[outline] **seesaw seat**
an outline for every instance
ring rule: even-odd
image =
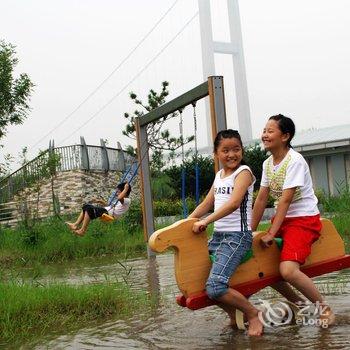
[[[153,233],[149,240],[149,247],[156,252],[162,252],[171,247],[175,249],[175,275],[178,287],[182,295],[176,298],[178,304],[192,309],[196,309],[215,304],[215,302],[207,297],[205,290],[205,284],[208,277],[211,265],[207,245],[207,232],[196,234],[192,232],[192,225],[198,219],[184,219]],[[229,281],[229,285],[247,297],[272,284],[282,279],[279,273],[279,261],[280,251],[275,242],[268,248],[261,248],[260,239],[266,232],[258,232],[254,234],[253,245],[253,256],[247,261],[241,264]],[[310,277],[316,276],[350,267],[350,255],[345,255],[344,243],[331,221],[326,219],[322,219],[322,229],[320,239],[313,244],[311,254],[306,261],[301,270]]]

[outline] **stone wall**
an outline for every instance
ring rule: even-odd
[[[100,171],[72,170],[58,173],[53,180],[53,189],[59,204],[60,214],[76,213],[80,211],[83,203],[92,202],[97,198],[108,201],[107,200],[119,182],[123,174],[116,171]],[[53,214],[52,187],[51,179],[41,181],[40,187],[35,189],[35,186],[30,189],[27,188],[14,198],[14,202],[18,205],[12,205],[13,209],[13,216],[21,218],[26,207],[31,212],[38,211],[38,217],[46,217]],[[138,176],[136,176],[132,183],[131,198],[140,197],[139,182]]]

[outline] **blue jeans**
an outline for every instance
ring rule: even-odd
[[[216,299],[225,294],[228,290],[228,283],[230,278],[237,268],[248,250],[251,249],[252,243],[252,231],[246,231],[241,232],[237,231],[233,231],[231,232],[214,232],[212,239],[208,243],[209,254],[214,257],[209,277],[206,283],[206,291],[210,299]]]

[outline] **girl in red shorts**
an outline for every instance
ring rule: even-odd
[[[293,150],[290,143],[295,133],[295,126],[293,120],[280,114],[270,117],[263,131],[262,138],[265,149],[271,152],[271,156],[263,163],[263,170],[260,189],[254,205],[251,226],[253,231],[255,231],[265,209],[269,194],[275,199],[276,213],[267,234],[263,237],[261,243],[267,248],[275,236],[283,237],[283,247],[281,253],[280,272],[285,281],[272,286],[293,302],[299,302],[303,300],[288,286],[287,281],[313,303],[321,304],[323,313],[320,317],[326,320],[330,324],[334,322],[334,315],[310,278],[300,271],[300,267],[311,253],[311,246],[319,237],[321,229],[320,215],[317,205],[317,199],[314,193],[311,176],[308,165],[301,154]]]

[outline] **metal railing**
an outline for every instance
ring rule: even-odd
[[[59,160],[54,171],[59,172],[82,169],[83,170],[119,171],[123,172],[128,164],[130,164],[135,160],[120,148],[113,148],[107,147],[102,140],[100,146],[86,145],[84,139],[81,138],[82,143],[79,145],[65,146],[56,148],[52,147],[48,149],[32,160],[11,174],[0,181],[0,203],[5,203],[11,201],[15,194],[32,184],[48,176],[42,173],[44,166],[48,163],[51,152],[58,156]]]

